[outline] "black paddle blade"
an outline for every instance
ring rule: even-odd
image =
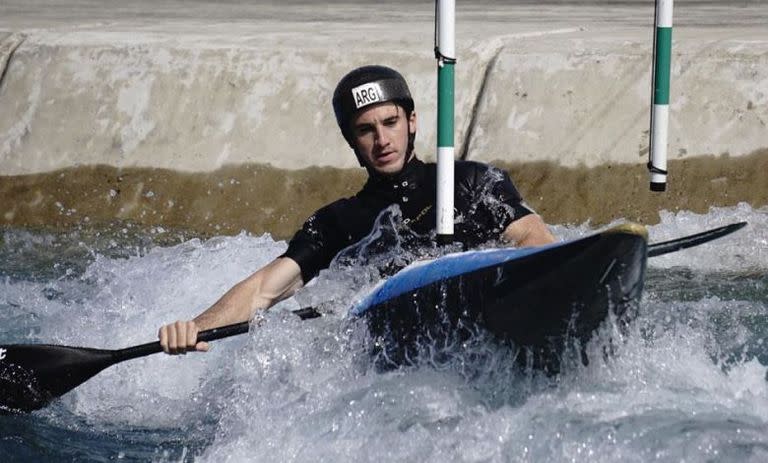
[[[748,222],[738,222],[696,234],[684,237],[650,245],[648,248],[648,257],[653,257],[704,244],[705,243],[732,233],[746,226]]]
[[[0,414],[28,412],[42,408],[52,400],[71,390],[115,362],[114,351],[63,346],[43,345],[0,345]]]
[[[76,387],[109,366],[120,362],[162,352],[159,341],[118,350],[106,350],[76,347],[48,345],[0,345],[0,414],[27,412],[42,408],[51,401]],[[249,331],[249,322],[242,322],[201,332],[198,337],[198,341],[211,341],[245,333]],[[313,318],[321,314],[310,308],[307,313],[299,314],[302,318]]]

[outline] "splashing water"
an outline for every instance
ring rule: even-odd
[[[607,359],[602,354],[607,339],[618,335],[609,322],[588,347],[592,361],[587,367],[575,362],[556,379],[515,367],[516,351],[479,332],[449,361],[431,361],[428,351],[421,366],[376,374],[368,357],[365,327],[345,318],[346,310],[381,278],[375,261],[361,267],[359,261],[340,259],[302,292],[267,312],[250,334],[214,343],[212,352],[175,357],[156,355],[120,364],[104,371],[42,411],[24,416],[0,416],[0,460],[255,461],[683,461],[765,461],[768,457],[768,392],[766,381],[768,358],[768,210],[741,206],[711,210],[708,214],[664,213],[660,224],[649,228],[653,243],[742,220],[751,224],[738,233],[706,245],[651,259],[641,313]],[[116,349],[153,340],[162,323],[194,317],[238,281],[285,251],[285,243],[246,234],[158,246],[147,235],[115,245],[71,235],[47,235],[21,230],[5,230],[0,246],[0,338],[4,342],[40,342]],[[310,304],[319,306],[326,316],[302,322],[289,311]],[[588,226],[553,228],[559,238],[570,239],[592,232]]]

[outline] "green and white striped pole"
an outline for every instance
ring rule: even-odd
[[[656,0],[654,52],[652,104],[649,159],[648,168],[650,175],[650,191],[661,192],[666,191],[667,175],[667,162],[670,86],[673,9],[673,0]]]
[[[438,94],[437,99],[437,220],[436,226],[438,243],[445,244],[453,242],[454,226],[454,92],[455,80],[454,76],[455,56],[455,0],[438,0],[436,16],[436,36],[435,53],[437,61]]]

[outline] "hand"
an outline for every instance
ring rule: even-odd
[[[197,342],[197,337],[199,329],[194,321],[178,321],[161,327],[158,334],[162,348],[165,353],[173,355],[180,354],[184,354],[190,351],[208,351],[208,343],[204,342]]]

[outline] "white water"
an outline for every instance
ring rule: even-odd
[[[346,308],[372,284],[360,273],[330,272],[298,296],[302,303],[332,300],[320,306],[327,316],[303,322],[288,311],[301,305],[293,298],[266,314],[250,334],[215,343],[212,352],[175,357],[157,355],[113,366],[64,397],[58,406],[40,413],[40,418],[64,426],[72,413],[96,428],[195,429],[212,441],[198,461],[435,461],[766,461],[768,457],[768,416],[767,351],[759,335],[768,333],[765,273],[768,269],[768,210],[742,205],[701,214],[664,214],[662,223],[649,228],[652,243],[745,219],[751,224],[744,230],[713,243],[649,260],[651,273],[683,268],[694,276],[667,289],[663,280],[648,284],[640,316],[610,361],[602,361],[600,338],[593,343],[590,366],[570,365],[558,380],[518,370],[510,360],[514,353],[480,336],[452,361],[387,373],[374,373],[367,359],[364,328],[343,318]],[[3,331],[24,340],[115,349],[152,340],[160,324],[192,317],[215,301],[226,289],[284,251],[286,244],[264,237],[241,235],[154,249],[126,260],[97,257],[80,278],[34,283],[8,279],[0,284],[0,305],[14,307],[16,317],[3,316]],[[714,271],[737,276],[764,275],[753,283],[756,293],[687,295],[685,285],[702,286]],[[554,227],[559,238],[571,238],[589,233],[589,226]]]

